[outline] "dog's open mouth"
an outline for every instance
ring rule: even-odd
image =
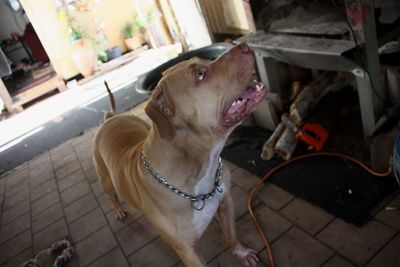
[[[260,82],[254,80],[249,84],[244,92],[237,98],[232,102],[224,114],[223,119],[223,126],[228,127],[234,125],[238,123],[247,115],[255,110],[257,104],[263,99],[266,92],[265,86]]]

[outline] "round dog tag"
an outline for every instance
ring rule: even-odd
[[[199,211],[203,209],[205,205],[205,199],[201,197],[199,197],[195,200],[192,200],[191,203],[191,205],[194,209]]]

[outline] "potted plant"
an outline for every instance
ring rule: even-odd
[[[72,49],[73,51],[71,55],[72,60],[79,71],[84,77],[88,77],[94,74],[96,65],[97,57],[95,52],[90,44],[82,38],[82,33],[71,27],[70,30],[70,39],[72,43]]]
[[[141,33],[138,30],[136,25],[130,22],[127,22],[123,28],[122,32],[125,39],[125,44],[128,48],[129,50],[133,50],[138,48],[142,46],[143,42],[143,38]]]
[[[84,30],[79,25],[72,14],[70,12],[66,5],[61,3],[57,8],[58,16],[60,20],[66,24],[66,27],[72,47],[71,59],[80,73],[85,77],[89,76],[94,75],[97,58],[96,54],[91,44],[86,41],[84,37],[87,37]]]

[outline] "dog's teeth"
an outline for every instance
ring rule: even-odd
[[[232,104],[232,106],[234,106],[241,103],[243,101],[240,99],[235,100]]]
[[[258,84],[256,86],[256,90],[257,92],[261,91],[262,87]]]

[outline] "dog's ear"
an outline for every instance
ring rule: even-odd
[[[150,117],[157,129],[161,138],[168,140],[172,140],[175,135],[175,128],[172,123],[173,113],[172,109],[165,101],[163,92],[162,92],[161,88],[156,88],[154,91],[150,100],[146,106],[145,109],[146,114]]]

